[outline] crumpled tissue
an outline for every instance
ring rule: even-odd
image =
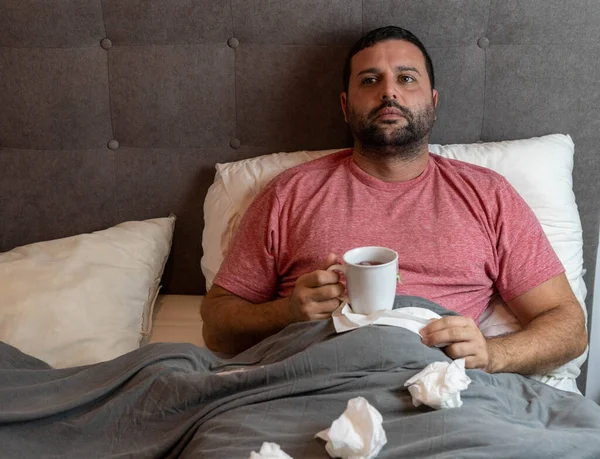
[[[370,459],[376,457],[387,442],[387,438],[382,425],[382,415],[362,397],[356,397],[348,401],[347,407],[343,414],[331,424],[331,428],[318,432],[315,436],[326,441],[326,450],[331,457],[337,457],[345,459]]]
[[[432,319],[441,319],[440,315],[426,308],[414,307],[408,307],[391,310],[379,310],[367,315],[354,313],[348,303],[343,303],[333,312],[332,317],[335,329],[339,333],[355,329],[364,326],[373,324],[395,326],[405,328],[419,334],[419,330],[430,323]]]
[[[252,451],[249,459],[294,459],[287,454],[282,450],[278,444],[269,442],[263,442],[259,453]]]
[[[417,407],[424,403],[434,409],[460,407],[463,403],[461,399],[460,392],[468,387],[471,382],[465,371],[465,359],[461,358],[450,363],[446,362],[434,362],[430,364],[417,374],[405,382],[412,397],[413,405]]]

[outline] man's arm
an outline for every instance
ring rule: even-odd
[[[489,372],[511,372],[523,374],[544,374],[581,355],[585,350],[588,340],[583,312],[571,289],[564,272],[506,303],[523,325],[523,330],[517,333],[488,340],[488,350],[490,354]]]
[[[213,351],[231,354],[236,354],[248,348],[292,323],[300,321],[328,319],[341,302],[336,298],[343,293],[344,287],[339,281],[339,275],[332,271],[326,271],[326,268],[336,262],[336,255],[330,254],[325,261],[322,269],[298,277],[292,296],[260,304],[250,302],[217,285],[213,286],[204,299],[201,310],[203,321],[203,337],[208,347]]]
[[[279,331],[292,322],[292,318],[289,304],[290,298],[281,298],[271,302],[259,304],[252,303],[217,285],[213,285],[204,299],[201,310],[203,321],[203,338],[209,349],[228,354],[236,354],[250,347],[261,340]]]
[[[564,274],[560,274],[508,302],[508,306],[523,325],[523,331],[486,340],[472,319],[464,317],[447,317],[433,322],[421,330],[424,344],[431,345],[450,343],[444,350],[448,356],[454,359],[466,357],[466,368],[481,368],[491,373],[506,372],[525,374],[543,374],[581,355],[585,350],[587,343],[584,316]]]

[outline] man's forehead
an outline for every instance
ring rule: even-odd
[[[422,52],[416,45],[404,40],[392,39],[380,42],[372,46],[364,49],[360,51],[353,56],[351,61],[352,69],[352,74],[356,74],[366,68],[377,68],[379,64],[384,62],[396,67],[405,67],[410,66],[425,70],[425,58]]]

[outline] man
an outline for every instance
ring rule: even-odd
[[[429,154],[428,137],[434,122],[438,97],[431,60],[421,42],[409,32],[395,26],[371,31],[352,48],[346,62],[341,107],[355,141],[353,150],[336,153],[284,172],[265,188],[245,215],[228,254],[203,304],[204,337],[211,350],[235,354],[296,321],[328,319],[341,302],[337,298],[345,291],[337,273],[326,271],[345,251],[358,246],[373,245],[391,247],[399,253],[399,267],[403,280],[396,293],[424,297],[462,314],[433,321],[421,331],[424,344],[432,346],[448,342],[444,352],[453,359],[465,357],[467,368],[479,368],[489,372],[544,373],[584,353],[587,341],[583,313],[568,284],[564,270],[531,210],[504,178],[490,170]],[[520,333],[485,340],[476,323],[494,293],[499,292],[524,327]]]

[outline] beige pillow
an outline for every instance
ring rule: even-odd
[[[31,244],[0,254],[0,340],[9,344],[58,368],[94,363],[111,359],[138,348],[143,337],[150,332],[152,307],[158,293],[160,280],[170,251],[175,220],[174,216],[143,221],[125,222],[108,229],[61,239]]]

